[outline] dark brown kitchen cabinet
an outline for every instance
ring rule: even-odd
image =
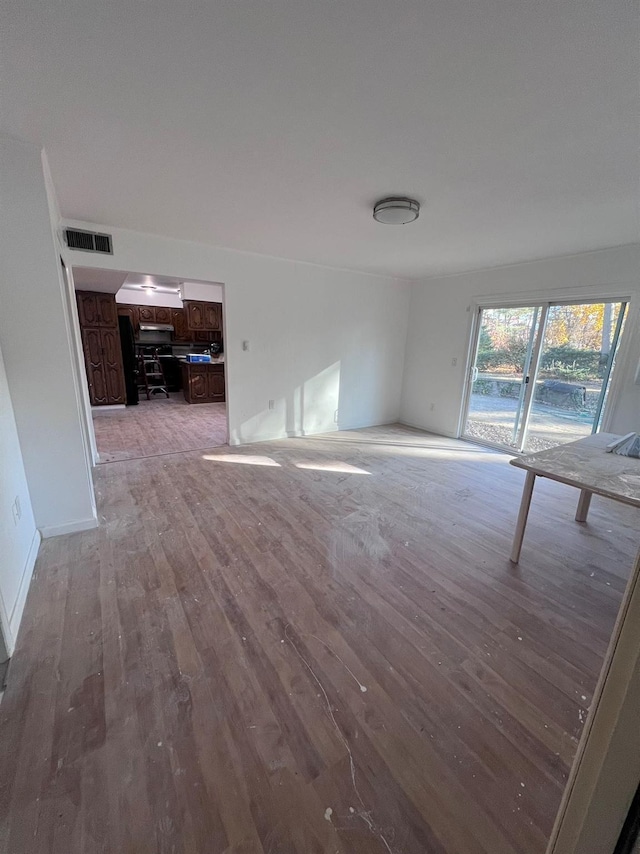
[[[187,372],[188,377],[188,381],[186,389],[185,397],[190,403],[207,402],[208,393],[207,392],[207,373],[205,368],[201,367],[190,367]]]
[[[101,326],[110,327],[117,327],[118,323],[117,318],[117,305],[115,301],[115,296],[110,294],[97,294],[97,302],[98,314]]]
[[[171,307],[159,306],[138,305],[137,307],[139,318],[139,322],[145,324],[170,324],[172,311]]]
[[[183,304],[187,317],[187,325],[189,330],[194,331],[205,331],[204,303],[192,301],[184,301]]]
[[[225,383],[224,364],[216,363],[182,363],[183,379],[183,391],[185,399],[188,403],[208,403],[225,401]]]
[[[126,399],[123,368],[119,329],[103,329],[100,331],[103,356],[108,404],[125,403]]]
[[[102,352],[101,333],[100,328],[90,328],[82,330],[83,347],[91,405],[103,405],[108,403],[108,398],[106,380],[106,371]]]
[[[213,366],[214,368],[218,368],[218,370],[210,370],[207,374],[207,393],[209,398],[215,402],[224,402],[225,398],[225,378],[223,366]]]
[[[78,311],[81,327],[117,327],[117,310],[114,295],[110,294],[87,292],[77,292]]]
[[[204,315],[205,323],[204,330],[209,331],[220,331],[222,328],[222,305],[219,303],[204,302]]]
[[[117,328],[112,329],[95,327],[82,329],[82,338],[91,404],[95,406],[121,404],[125,403],[125,390],[119,332]]]
[[[152,324],[156,322],[155,310],[155,306],[145,306],[142,305],[138,306],[140,323],[145,324]]]
[[[134,335],[138,335],[139,319],[139,310],[137,305],[119,305],[117,309],[118,316],[124,316],[129,317],[134,331]]]
[[[126,397],[118,321],[119,310],[113,294],[85,292],[77,292],[77,299],[87,377],[91,403],[96,406],[121,404],[125,403]]]
[[[221,303],[217,303],[200,301],[184,301],[184,308],[186,312],[188,329],[196,332],[221,331],[222,327],[222,307]]]
[[[192,340],[192,334],[187,327],[187,321],[185,313],[183,309],[171,309],[171,318],[170,322],[174,327],[173,339],[176,343],[183,342],[188,342]]]

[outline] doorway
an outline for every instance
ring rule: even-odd
[[[535,452],[576,440],[599,430],[608,393],[627,307],[626,301],[591,301],[587,302],[538,303],[530,306],[479,307],[474,327],[471,366],[467,382],[462,437],[516,452]]]
[[[107,463],[216,447],[228,443],[228,425],[224,339],[224,287],[222,283],[184,280],[152,274],[74,267],[73,277],[88,396],[97,452],[96,463]]]

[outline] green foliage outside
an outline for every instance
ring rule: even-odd
[[[604,375],[606,364],[606,357],[596,350],[583,350],[564,345],[548,348],[543,353],[540,370],[540,377],[548,376],[569,381],[600,380]],[[514,335],[508,338],[503,348],[493,348],[489,333],[483,327],[480,331],[478,354],[476,365],[481,372],[491,371],[502,372],[511,371],[522,372],[527,346],[520,336]]]

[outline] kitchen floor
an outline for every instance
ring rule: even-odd
[[[138,405],[116,410],[93,411],[93,421],[100,463],[105,463],[215,447],[224,445],[228,442],[226,403],[187,404],[181,392],[171,393],[169,398],[157,397],[149,401],[141,400]]]
[[[637,547],[638,511],[595,496],[587,525],[575,524],[576,489],[543,479],[537,484],[519,566],[508,560],[524,476],[505,454],[395,426],[134,460],[99,466],[95,472],[100,528],[43,540],[0,713],[0,854],[159,854],[312,854],[543,854]],[[198,418],[206,405],[190,407]]]

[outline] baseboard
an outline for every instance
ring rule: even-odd
[[[9,630],[9,637],[5,638],[8,647],[7,652],[12,656],[15,646],[15,642],[22,617],[29,587],[38,553],[41,538],[39,530],[35,530],[25,564],[23,570],[17,597],[12,610],[9,616],[8,624]]]
[[[98,414],[106,411],[123,410],[126,408],[125,404],[119,404],[115,405],[108,405],[92,406],[91,409],[92,414]]]
[[[369,427],[385,426],[397,423],[402,423],[395,419],[389,420],[388,418],[380,421],[357,421],[345,424],[333,424],[326,429],[307,431],[303,429],[297,430],[278,431],[277,433],[266,435],[258,435],[248,438],[239,438],[233,435],[230,436],[228,444],[231,446],[241,446],[282,440],[288,438],[299,438],[312,437],[330,434],[335,432],[362,429]]]
[[[61,535],[80,532],[98,527],[99,523],[97,518],[93,517],[89,519],[80,520],[61,525],[45,526],[40,528],[40,533],[43,538],[48,538]]]
[[[404,419],[399,419],[397,423],[415,429],[437,436],[439,436],[454,439],[460,438],[456,434],[448,432],[440,431],[425,426],[420,424],[414,423]]]

